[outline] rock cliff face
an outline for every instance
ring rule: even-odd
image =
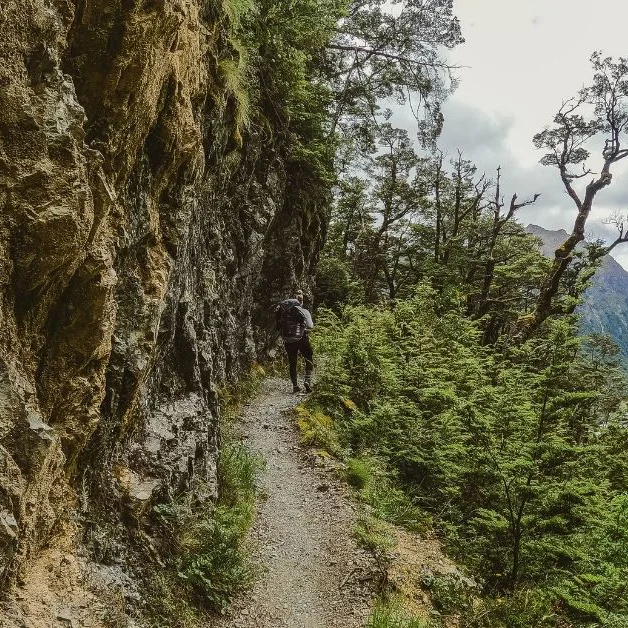
[[[167,500],[199,477],[212,490],[219,439],[217,387],[233,379],[265,349],[270,306],[288,286],[306,282],[316,258],[324,226],[325,193],[304,200],[289,152],[289,135],[275,119],[243,130],[235,98],[221,73],[220,57],[230,50],[222,4],[200,0],[2,0],[0,12],[0,575],[5,585],[19,577],[56,528],[78,512],[94,551],[116,562],[116,535],[137,526],[154,500]]]

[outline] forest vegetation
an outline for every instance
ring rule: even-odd
[[[0,348],[2,486],[0,492],[0,579],[18,589],[32,557],[53,545],[53,531],[74,520],[90,559],[136,577],[137,611],[152,626],[193,626],[224,610],[254,577],[244,541],[255,517],[256,477],[261,465],[229,432],[227,419],[240,400],[229,383],[252,395],[263,372],[246,382],[241,375],[276,342],[266,314],[286,287],[311,289],[315,310],[316,382],[314,392],[296,411],[305,439],[341,460],[345,476],[371,514],[355,530],[363,545],[385,554],[388,541],[378,537],[378,520],[437,537],[474,586],[434,579],[424,582],[438,611],[431,625],[448,626],[449,615],[465,628],[628,628],[628,380],[618,349],[607,335],[579,333],[578,306],[605,254],[628,242],[628,218],[615,216],[616,240],[584,242],[588,219],[628,152],[628,60],[592,53],[592,81],[563,104],[533,140],[543,165],[554,169],[573,211],[565,238],[548,257],[519,219],[520,209],[542,202],[543,189],[510,190],[507,171],[480,172],[461,148],[447,156],[437,147],[444,120],[441,106],[462,78],[445,53],[464,41],[453,0],[217,0],[24,3],[9,1],[0,14],[11,35],[0,39],[3,108],[0,130],[3,273]],[[425,626],[384,596],[374,607],[371,628]],[[395,126],[398,108],[412,114],[413,128]]]
[[[593,54],[594,82],[561,107],[550,126],[534,137],[535,145],[546,152],[541,162],[554,168],[573,204],[573,230],[549,258],[541,254],[538,241],[517,219],[518,210],[537,201],[543,190],[505,194],[508,172],[480,173],[461,151],[451,159],[439,152],[436,142],[443,123],[441,104],[456,85],[456,69],[445,62],[441,53],[463,41],[452,0],[291,0],[289,9],[275,0],[224,0],[233,55],[220,64],[237,110],[239,146],[248,133],[265,133],[277,119],[290,154],[289,170],[295,191],[329,204],[328,229],[316,276],[318,381],[315,393],[299,411],[310,437],[347,463],[349,476],[379,517],[416,530],[433,529],[477,583],[481,593],[460,591],[448,607],[467,627],[628,626],[628,433],[626,429],[626,376],[617,358],[617,348],[603,335],[579,337],[575,310],[603,255],[628,239],[628,233],[619,218],[616,242],[583,244],[586,222],[598,193],[612,182],[612,166],[628,155],[622,139],[628,124],[628,65]],[[222,588],[211,580],[217,564],[215,556],[185,564],[188,585],[211,591],[209,606],[222,607],[238,585],[239,559],[233,565],[234,582]],[[229,538],[232,554],[245,530],[249,510],[235,524],[236,534],[211,523],[217,539]],[[606,139],[597,173],[588,168],[588,141],[599,135]],[[416,129],[394,127],[392,111],[401,105],[415,113]]]
[[[628,537],[628,434],[626,430],[626,378],[613,343],[604,335],[579,336],[575,309],[602,257],[628,237],[620,218],[615,242],[583,244],[586,222],[598,193],[611,183],[613,165],[628,155],[623,139],[628,123],[628,65],[594,53],[592,83],[559,109],[552,124],[533,138],[545,165],[554,167],[573,205],[573,230],[549,258],[541,254],[538,241],[516,218],[520,208],[537,202],[542,190],[505,194],[508,172],[479,173],[461,149],[452,160],[436,149],[443,118],[439,107],[457,81],[439,52],[463,41],[451,0],[423,0],[387,3],[382,0],[297,0],[288,20],[275,4],[262,0],[240,6],[243,45],[259,52],[248,61],[265,77],[264,64],[272,62],[272,85],[260,81],[258,98],[272,90],[268,98],[302,138],[294,150],[333,192],[327,238],[316,275],[318,386],[300,416],[323,446],[347,461],[355,483],[365,492],[375,476],[398,501],[379,515],[413,527],[432,527],[480,585],[482,598],[461,595],[456,607],[464,626],[628,626]],[[393,108],[408,106],[416,115],[416,135],[392,123]],[[606,141],[594,173],[589,167],[589,140],[601,136]]]
[[[368,501],[370,485],[383,483],[393,495],[399,493],[398,508],[380,514],[411,526],[434,527],[450,551],[477,581],[483,596],[460,594],[456,607],[463,626],[628,626],[628,571],[626,375],[611,339],[603,335],[579,336],[576,308],[603,255],[628,240],[623,219],[617,219],[617,240],[583,244],[587,220],[598,193],[611,183],[613,165],[628,155],[623,139],[628,123],[628,64],[593,54],[593,82],[561,106],[551,125],[534,137],[535,146],[545,152],[540,163],[555,168],[573,207],[573,229],[549,259],[540,253],[540,242],[517,220],[518,209],[536,202],[543,190],[531,189],[526,197],[505,193],[508,172],[480,173],[461,151],[451,160],[437,150],[441,101],[456,83],[437,51],[462,41],[451,2],[394,2],[403,8],[399,14],[388,13],[384,2],[352,2],[319,62],[332,101],[330,129],[335,141],[334,195],[328,235],[316,276],[318,387],[302,414],[310,413],[310,433],[333,453],[347,460],[354,481]],[[415,98],[418,137],[392,123],[392,109]],[[590,167],[589,140],[602,137],[605,144],[596,164]]]

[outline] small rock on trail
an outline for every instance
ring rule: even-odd
[[[377,570],[370,554],[358,548],[352,536],[354,512],[347,490],[334,475],[333,469],[317,466],[311,456],[299,445],[299,434],[293,423],[291,409],[304,398],[288,392],[288,387],[284,381],[275,378],[266,380],[262,393],[242,412],[242,426],[244,441],[251,451],[262,456],[267,464],[260,478],[260,493],[256,521],[251,533],[257,561],[264,570],[252,589],[235,603],[229,615],[218,622],[219,628],[355,628],[364,625],[374,593]]]

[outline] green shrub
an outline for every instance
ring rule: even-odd
[[[219,458],[217,473],[218,477],[219,495],[217,504],[207,508],[186,525],[181,542],[183,552],[179,569],[179,577],[191,586],[197,599],[204,605],[217,610],[224,610],[234,594],[250,585],[254,572],[244,540],[253,520],[255,509],[255,483],[261,464],[259,459],[251,455],[245,447],[239,444],[225,444]]]
[[[150,579],[144,592],[144,596],[147,602],[148,609],[148,616],[144,618],[144,624],[149,628],[197,628],[208,621],[202,612],[192,604],[190,590],[175,573],[168,570],[164,570],[157,573]]]
[[[217,477],[219,489],[219,505],[235,508],[243,504],[253,504],[256,490],[256,481],[263,462],[259,457],[253,456],[242,444],[224,444],[219,458],[217,468]]]
[[[222,0],[222,9],[229,21],[231,29],[235,31],[239,30],[242,25],[242,20],[248,15],[255,11],[255,2],[252,0]]]
[[[563,628],[571,625],[563,621],[552,605],[551,597],[547,592],[540,589],[530,589],[526,588],[518,590],[507,596],[491,597],[476,599],[474,604],[464,613],[460,624],[461,628]]]
[[[323,257],[317,266],[316,271],[316,293],[318,305],[332,308],[338,307],[349,298],[352,293],[358,292],[359,288],[356,286],[356,282],[352,281],[350,270],[347,263],[334,257]]]
[[[191,628],[198,625],[202,618],[201,609],[222,612],[234,595],[248,587],[256,573],[246,541],[246,536],[254,519],[257,476],[262,462],[250,454],[242,444],[228,442],[223,447],[218,463],[217,472],[219,495],[216,501],[207,501],[196,507],[190,494],[183,495],[175,502],[155,507],[153,512],[157,522],[172,535],[173,553],[166,568],[156,574],[147,584],[148,617],[151,627]]]
[[[259,392],[261,384],[267,374],[266,368],[260,364],[255,363],[247,373],[234,384],[226,385],[219,389],[218,395],[221,413],[222,430],[228,432],[237,416],[240,407]]]
[[[489,626],[555,625],[555,616],[578,625],[628,624],[626,504],[625,500],[626,430],[621,414],[625,396],[624,375],[614,367],[607,372],[592,365],[580,351],[573,320],[548,320],[542,333],[523,344],[489,346],[481,340],[479,325],[465,316],[453,291],[449,301],[427,285],[418,285],[413,296],[385,306],[347,305],[336,313],[324,309],[317,317],[316,350],[325,371],[319,378],[315,396],[308,401],[331,418],[340,447],[351,452],[345,475],[376,518],[419,531],[429,528],[432,517],[447,546],[484,585],[487,602],[468,625]],[[454,605],[453,593],[445,586],[434,592],[442,609]]]
[[[301,434],[301,440],[303,444],[310,446],[316,445],[322,447],[326,452],[342,457],[343,451],[340,445],[337,432],[335,428],[334,420],[317,406],[301,405],[296,407],[296,411],[297,424]]]
[[[439,574],[428,574],[422,578],[422,585],[430,591],[432,602],[435,609],[443,614],[448,615],[468,607],[470,602],[470,593],[469,586],[465,583],[460,575],[454,574],[449,575]]]
[[[251,455],[245,447],[239,444],[225,444],[219,458],[217,472],[219,487],[219,498],[217,503],[206,508],[188,522],[181,539],[182,554],[177,575],[193,590],[195,596],[202,605],[221,611],[226,607],[233,595],[249,586],[252,581],[254,573],[245,539],[254,517],[256,479],[261,463],[259,459]]]

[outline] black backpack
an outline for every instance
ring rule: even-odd
[[[303,338],[306,330],[305,317],[301,310],[299,301],[295,299],[287,299],[280,303],[277,308],[277,316],[276,318],[277,328],[281,333],[284,342],[297,342]]]

